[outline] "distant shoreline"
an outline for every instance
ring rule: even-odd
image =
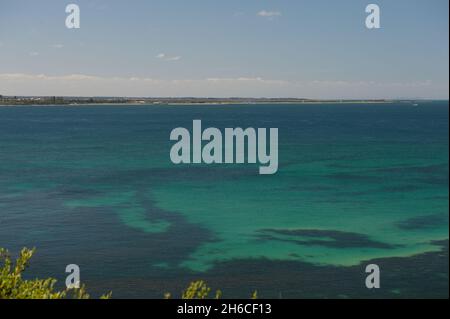
[[[128,98],[122,97],[118,98],[112,97],[14,97],[0,96],[0,106],[91,106],[98,106],[102,105],[111,106],[187,106],[192,105],[196,106],[233,105],[256,105],[273,104],[296,105],[327,104],[384,104],[401,103],[410,104],[430,102],[435,100],[405,99],[383,99],[351,100],[340,99],[326,100],[304,99],[282,98]]]

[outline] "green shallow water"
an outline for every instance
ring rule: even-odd
[[[182,214],[191,222],[200,224],[213,231],[218,240],[204,245],[185,263],[195,269],[209,266],[217,260],[228,260],[238,258],[259,258],[299,260],[322,264],[353,265],[372,258],[399,256],[407,256],[428,251],[440,250],[429,242],[448,238],[448,203],[444,200],[448,194],[447,189],[423,184],[416,187],[408,187],[420,176],[409,175],[395,178],[392,173],[379,173],[380,167],[400,167],[413,170],[433,166],[429,161],[429,166],[419,166],[417,158],[409,159],[404,157],[409,153],[398,149],[400,157],[382,161],[374,159],[377,154],[370,151],[370,147],[362,146],[358,149],[366,154],[358,160],[358,167],[344,167],[349,165],[347,160],[320,161],[304,164],[295,164],[284,167],[278,176],[271,177],[249,176],[238,181],[173,183],[156,188],[151,195],[159,207]],[[324,232],[320,237],[307,238],[291,234],[276,237],[281,240],[261,240],[261,231],[268,230],[319,230]],[[401,227],[402,223],[425,217],[435,220],[431,227]],[[341,243],[326,235],[326,231],[339,231],[347,234],[340,237]],[[368,238],[353,243],[352,233],[362,234]],[[436,200],[440,195],[443,200]]]

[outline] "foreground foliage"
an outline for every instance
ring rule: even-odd
[[[199,280],[201,281],[195,281],[191,283],[188,287],[182,294],[181,299],[185,300],[204,299],[209,299],[210,297],[211,289],[205,281]],[[217,290],[214,295],[214,299],[221,299],[223,295],[222,290]],[[251,299],[258,299],[258,295],[257,291],[252,293]],[[171,299],[172,297],[170,293],[166,293],[164,296],[165,299]]]
[[[42,279],[25,280],[22,276],[29,264],[29,262],[35,252],[35,249],[29,249],[25,248],[20,252],[19,256],[14,264],[7,250],[0,248],[0,299],[63,299],[67,298],[80,299],[89,299],[90,297],[84,286],[78,289],[58,291],[55,287],[57,280],[52,278]],[[109,299],[111,294],[101,296],[101,299]]]
[[[52,278],[27,280],[23,278],[23,274],[28,267],[35,250],[34,249],[23,248],[14,264],[8,251],[0,247],[0,299],[64,299],[68,298],[77,299],[90,299],[90,295],[87,292],[85,286],[75,289],[59,291],[55,287],[57,280]],[[198,299],[210,299],[211,289],[205,281],[194,281],[182,292],[181,299],[187,300]],[[214,295],[214,299],[221,299],[223,294],[221,290],[217,290]],[[100,297],[100,299],[111,299],[112,293]],[[172,297],[170,293],[165,293],[164,299],[171,299]],[[258,295],[256,291],[252,294],[251,299],[257,299]]]

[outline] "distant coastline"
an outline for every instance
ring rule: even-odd
[[[396,103],[400,102],[409,103],[423,102],[429,100],[403,99],[363,99],[359,100],[343,99],[318,99],[296,98],[224,98],[205,98],[187,97],[183,98],[173,97],[151,98],[110,97],[68,97],[46,96],[4,96],[0,95],[0,106],[20,106],[59,105],[76,106],[83,105],[87,106],[94,105],[222,105],[245,104],[337,104],[341,103],[346,104],[375,104]]]

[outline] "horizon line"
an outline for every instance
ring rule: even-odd
[[[287,100],[310,101],[400,101],[404,100],[409,101],[413,100],[415,101],[419,100],[426,101],[449,101],[449,98],[439,98],[417,97],[380,98],[319,98],[297,97],[279,97],[275,96],[269,97],[241,96],[145,96],[109,95],[101,96],[103,95],[4,95],[0,94],[0,98],[15,98],[13,99],[23,98],[27,99],[34,98],[42,98],[83,99],[120,99],[129,100],[133,99],[154,100],[168,99],[173,100],[191,99],[204,100]]]

